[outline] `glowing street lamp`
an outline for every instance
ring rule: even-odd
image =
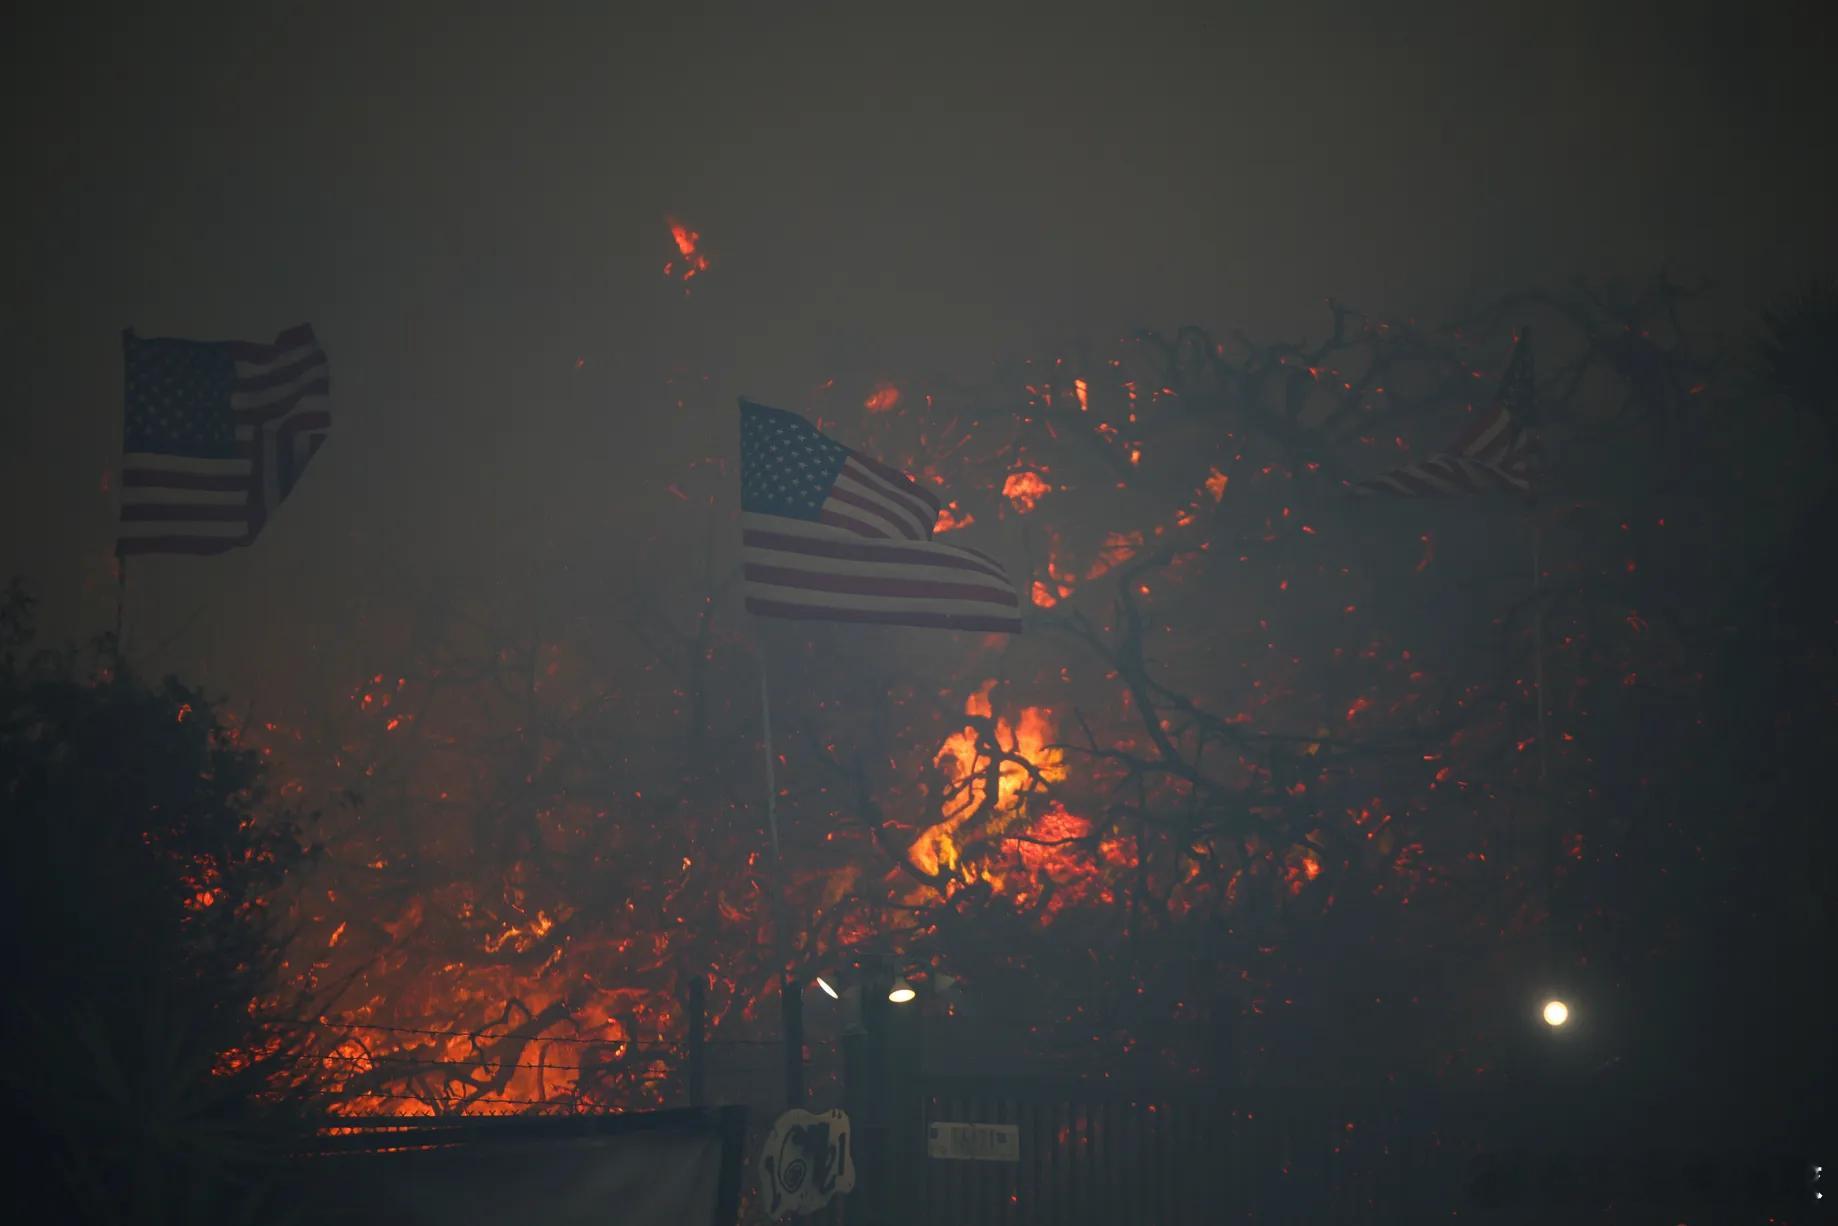
[[[817,986],[829,997],[834,1000],[840,1000],[840,995],[836,989],[822,976],[818,976],[815,981]]]
[[[889,1002],[896,1004],[908,1004],[916,998],[917,994],[911,983],[903,976],[896,978],[890,988],[887,998]]]
[[[1554,1029],[1564,1026],[1569,1019],[1569,1009],[1564,1001],[1557,999],[1550,999],[1544,1005],[1542,1011],[1542,1017],[1546,1024]]]

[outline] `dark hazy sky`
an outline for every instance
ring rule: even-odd
[[[1380,314],[1437,314],[1501,286],[1671,271],[1718,278],[1739,308],[1833,263],[1827,116],[1815,110],[1830,88],[1813,6],[1601,3],[1087,5],[810,5],[784,1],[727,5],[183,4],[12,19],[8,170],[15,215],[5,337],[10,387],[0,463],[0,572],[28,575],[56,629],[99,630],[110,618],[111,497],[101,486],[120,446],[120,333],[252,339],[310,320],[332,356],[336,428],[312,471],[256,548],[215,560],[151,559],[135,566],[135,632],[162,640],[205,600],[221,627],[258,625],[312,652],[364,594],[454,571],[501,580],[528,558],[617,567],[638,519],[674,512],[660,487],[686,455],[733,452],[732,398],[742,390],[796,408],[821,380],[976,378],[995,360],[1136,326],[1241,326],[1261,337],[1319,332],[1328,293]],[[715,264],[689,299],[663,277],[669,211],[698,227]],[[258,634],[227,658],[181,642],[172,661],[238,686],[265,657]],[[681,412],[663,378],[672,366],[709,377]]]

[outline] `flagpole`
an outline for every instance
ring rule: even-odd
[[[1545,977],[1556,987],[1561,974],[1556,910],[1557,876],[1561,852],[1556,810],[1545,793],[1548,780],[1548,757],[1544,654],[1544,610],[1541,591],[1541,522],[1534,506],[1532,518],[1532,550],[1534,617],[1534,681],[1536,694],[1537,726],[1536,734],[1539,750],[1538,809],[1541,819],[1543,884],[1545,895],[1545,908],[1543,953]]]
[[[125,498],[125,459],[128,443],[124,393],[123,430],[118,454],[119,462],[112,482],[115,508],[113,530],[116,534],[115,561],[116,598],[114,637],[115,673],[121,675],[125,656],[125,616],[128,564],[120,542],[122,508]],[[122,329],[122,356],[124,389],[126,383],[127,353],[134,336],[134,327],[130,325]]]
[[[1548,777],[1548,748],[1547,741],[1544,654],[1544,612],[1541,594],[1540,544],[1541,526],[1534,510],[1532,538],[1532,578],[1534,605],[1535,683],[1537,704],[1537,737],[1540,750],[1540,784],[1544,783]]]
[[[116,597],[114,643],[116,672],[120,675],[125,653],[125,616],[128,566],[126,558],[118,549],[115,557],[116,583]]]
[[[786,893],[787,882],[776,815],[776,778],[770,710],[768,666],[762,638],[756,640],[760,669],[760,686],[766,785],[766,810],[772,857],[773,924],[780,971],[782,1038],[784,1051],[786,1100],[789,1107],[804,1106],[802,986],[790,968],[791,938]]]
[[[776,787],[766,660],[762,643],[759,656],[766,786],[766,809],[771,846],[775,866],[781,864],[781,850],[776,814]]]

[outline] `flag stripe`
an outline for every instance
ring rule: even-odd
[[[912,513],[904,506],[876,496],[848,479],[847,468],[839,477],[829,495],[829,500],[843,504],[856,510],[866,512],[887,525],[887,534],[914,540],[925,539],[929,534],[926,525],[915,519]]]
[[[821,516],[822,523],[868,539],[889,539],[889,534],[868,521],[838,511],[826,509]]]
[[[154,537],[140,537],[124,536],[118,541],[117,552],[122,555],[155,554],[175,554],[209,555],[225,552],[246,543],[243,537],[210,538],[197,535],[171,535]]]
[[[1005,583],[1007,579],[1004,569],[985,556],[959,546],[937,542],[902,544],[891,542],[861,542],[837,535],[820,536],[797,530],[810,526],[778,517],[750,514],[743,517],[746,522],[743,544],[760,549],[770,549],[862,563],[899,563],[911,565],[938,566],[978,571]]]
[[[893,482],[865,463],[860,455],[851,455],[845,464],[840,480],[847,480],[869,496],[892,505],[910,519],[921,536],[929,536],[937,518],[938,508],[935,503],[928,502],[918,496],[918,487],[909,481]]]
[[[290,385],[286,388],[264,393],[233,393],[231,400],[232,408],[242,420],[267,421],[286,413],[308,397],[321,397],[329,394],[329,377],[318,375],[297,385]]]
[[[927,489],[908,474],[860,453],[852,453],[852,458],[869,472],[877,476],[887,484],[919,499],[926,505],[934,518],[942,505],[941,500],[931,491]]]
[[[1014,633],[1023,629],[1020,616],[1001,617],[981,612],[904,609],[878,610],[865,609],[843,610],[828,606],[811,605],[752,596],[747,596],[745,603],[748,612],[762,616],[786,619],[845,621],[898,626],[1006,633]]]
[[[874,575],[812,571],[789,567],[749,563],[744,568],[745,577],[757,584],[804,589],[808,591],[891,597],[909,596],[997,604],[1012,608],[1019,607],[1014,594],[970,583],[955,583],[929,578],[893,578]]]
[[[219,489],[199,488],[174,488],[167,486],[125,486],[120,493],[123,506],[153,504],[180,505],[226,505],[247,506],[247,480],[238,488]]]
[[[316,343],[315,335],[309,323],[291,327],[279,334],[274,341],[269,343],[238,341],[227,342],[226,347],[234,360],[240,364],[259,365],[272,365],[289,352]]]
[[[181,521],[204,522],[246,522],[248,509],[246,497],[242,502],[223,504],[196,502],[176,505],[153,502],[137,502],[124,504],[121,509],[121,518],[124,523],[156,521],[169,523]]]
[[[1494,401],[1441,452],[1350,486],[1350,492],[1357,495],[1388,494],[1404,497],[1448,496],[1504,492],[1528,494],[1532,491],[1531,471],[1538,458],[1536,434],[1515,417],[1513,410],[1530,413],[1533,394],[1531,358],[1524,332],[1519,336]]]
[[[923,535],[902,515],[888,509],[886,505],[845,489],[840,480],[826,502],[826,509],[833,507],[834,513],[871,527],[873,536],[896,537],[912,540],[923,539]]]
[[[1500,467],[1451,456],[1436,456],[1355,485],[1351,491],[1357,494],[1389,493],[1408,497],[1496,492],[1502,490],[1529,493],[1531,486],[1527,478]]]
[[[122,475],[123,490],[154,489],[205,491],[245,491],[248,483],[248,460],[233,461],[237,470],[216,472],[169,471],[133,468],[125,470]]]
[[[765,548],[749,545],[743,551],[743,562],[747,564],[782,567],[808,573],[838,573],[892,579],[922,579],[942,585],[959,584],[1006,593],[1012,592],[1005,577],[992,574],[986,570],[963,564],[963,558],[943,557],[918,561],[878,562],[855,559],[844,561],[807,552]]]
[[[326,357],[322,350],[315,348],[292,351],[280,361],[272,365],[238,364],[237,390],[251,395],[301,383],[320,375],[326,367]]]

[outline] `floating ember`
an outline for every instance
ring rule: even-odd
[[[674,277],[686,283],[710,267],[710,261],[707,255],[700,251],[701,234],[673,216],[666,219],[679,253],[679,258],[666,262],[663,270],[665,277]]]
[[[884,382],[878,383],[864,402],[864,408],[873,413],[883,413],[891,410],[899,404],[901,397],[899,389],[891,383]]]
[[[1003,492],[1020,513],[1026,514],[1034,510],[1039,500],[1047,494],[1052,492],[1053,488],[1039,473],[1031,470],[1021,470],[1008,475],[1004,483]]]

